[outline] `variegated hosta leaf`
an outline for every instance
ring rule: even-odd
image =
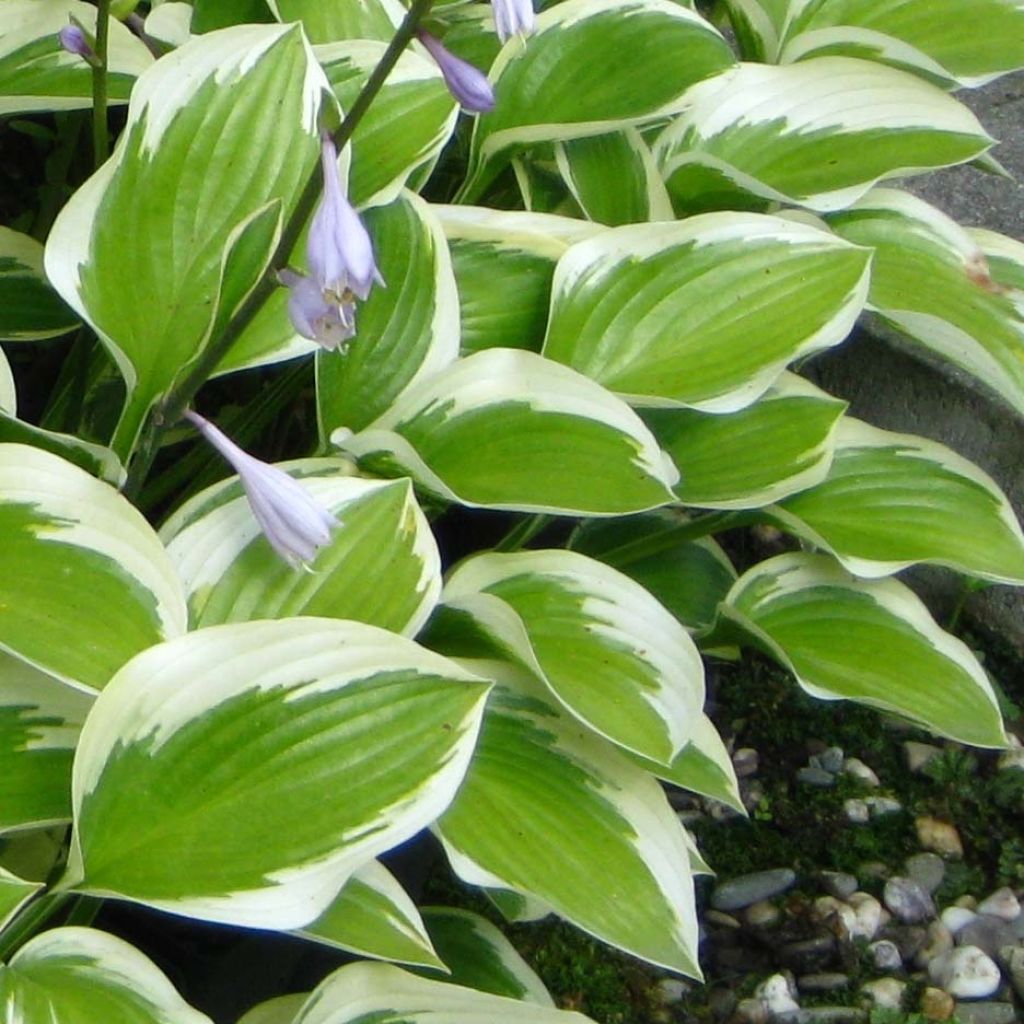
[[[69,16],[74,16],[90,33],[96,30],[96,6],[77,0],[5,0],[0,9],[0,116],[29,111],[55,111],[91,107],[93,101],[92,70],[82,58],[63,50],[58,38],[58,32],[69,24]],[[108,90],[111,103],[126,101],[135,79],[154,62],[145,44],[112,17],[108,45]]]
[[[719,604],[736,579],[736,573],[727,555],[715,541],[708,537],[692,540],[681,540],[670,545],[659,541],[686,527],[690,520],[676,509],[663,509],[655,512],[629,517],[585,521],[574,531],[570,544],[573,549],[616,568],[643,586],[688,629],[699,634],[707,630],[715,621]],[[647,541],[656,545],[653,551],[645,548]]]
[[[844,238],[875,248],[868,305],[921,345],[961,367],[1000,394],[1019,413],[1024,413],[1024,366],[1020,354],[1024,339],[1024,303],[991,279],[984,254],[975,240],[945,214],[914,196],[892,189],[875,189],[848,210],[829,219],[834,230]]]
[[[786,372],[760,400],[744,409],[723,416],[690,410],[651,410],[643,416],[662,446],[681,469],[682,477],[675,490],[682,503],[692,506],[727,509],[756,508],[823,481],[831,463],[836,431],[846,405],[795,375]]]
[[[328,908],[312,923],[297,931],[298,935],[330,946],[370,957],[420,966],[444,969],[445,965],[435,951],[416,906],[392,874],[379,861],[371,861],[354,873]]]
[[[72,198],[58,217],[47,243],[46,270],[57,289],[109,345],[129,385],[129,400],[112,447],[125,458],[147,409],[206,344],[209,334],[242,300],[264,270],[276,240],[280,218],[289,213],[314,166],[319,151],[317,115],[327,83],[299,26],[245,25],[200,36],[160,60],[134,88],[126,128],[114,155]]]
[[[71,819],[71,764],[81,726],[93,701],[92,696],[67,685],[7,654],[0,652],[0,832],[41,826]]]
[[[502,932],[488,920],[473,912],[449,907],[426,907],[423,912],[424,922],[438,952],[451,973],[445,980],[454,984],[547,1007],[555,1006],[550,995],[539,977],[522,958]]]
[[[388,409],[405,388],[449,366],[459,355],[459,310],[456,283],[444,235],[428,204],[412,193],[406,191],[393,204],[367,212],[365,220],[378,253],[377,262],[388,287],[376,289],[358,309],[358,334],[343,353],[320,352],[317,361],[317,400],[322,437],[341,427],[360,431]]]
[[[472,142],[466,198],[478,195],[491,179],[510,150],[543,142],[599,135],[627,126],[653,120],[680,109],[679,98],[690,86],[733,65],[734,59],[725,41],[713,27],[694,12],[668,0],[568,0],[545,11],[537,18],[536,32],[526,42],[514,37],[503,48],[490,71],[496,98],[495,110],[477,121]]]
[[[728,751],[712,721],[705,713],[696,718],[690,743],[675,757],[669,767],[647,759],[631,756],[632,760],[655,776],[698,794],[720,801],[743,815],[747,813],[740,794],[738,780]]]
[[[199,19],[199,4],[194,5],[183,0],[164,0],[159,5],[154,7],[145,18],[144,25],[145,34],[172,49],[184,45],[193,36],[193,23]],[[196,32],[207,31],[196,26]],[[249,19],[240,19],[236,24]],[[251,19],[255,21],[267,19]]]
[[[275,997],[257,1004],[238,1020],[237,1024],[293,1024],[298,1013],[308,998],[309,992]]]
[[[949,85],[977,86],[1024,66],[1024,7],[1016,0],[974,0],[968,7],[960,0],[829,0],[825,3],[796,4],[780,60],[787,62],[815,52],[864,56],[877,55],[875,59],[899,64],[926,77],[944,79]]]
[[[340,522],[329,544],[319,551],[308,572],[287,565],[275,554],[263,535],[238,482],[217,484],[191,499],[166,524],[161,535],[185,586],[192,627],[303,615],[355,620],[413,636],[429,615],[440,593],[440,559],[434,538],[407,480],[388,482],[351,477],[349,465],[336,459],[306,459],[284,464],[322,507],[334,513]]]
[[[669,197],[650,150],[637,129],[628,127],[622,131],[557,142],[555,148],[559,171],[572,194],[590,220],[611,226],[673,219],[674,215]]]
[[[150,649],[127,664],[98,699],[83,728],[73,771],[74,838],[64,887],[121,897],[198,918],[281,930],[305,927],[325,912],[353,872],[430,823],[447,807],[464,774],[478,732],[487,686],[454,663],[394,634],[358,623],[316,618],[291,618],[211,627]]]
[[[537,1005],[414,976],[390,965],[369,963],[354,963],[341,968],[326,978],[311,995],[296,1017],[293,1024],[369,1024],[391,1022],[406,1024],[556,1024],[584,1024],[591,1019],[580,1014]]]
[[[337,40],[356,39],[390,40],[405,11],[397,0],[265,0],[273,13],[282,22],[301,21],[306,34],[313,43],[330,43]]]
[[[0,339],[22,341],[59,336],[73,330],[78,324],[78,320],[48,283],[43,268],[43,246],[32,237],[0,226]],[[6,11],[0,8],[0,25]],[[0,58],[0,74],[2,74],[2,58]]]
[[[499,211],[483,207],[434,205],[432,209],[441,222],[448,241],[457,282],[461,319],[461,346],[464,354],[495,347],[531,349],[539,352],[546,329],[555,264],[571,244],[599,233],[601,228],[573,218],[516,211]]]
[[[560,260],[555,272],[551,316],[542,354],[576,369],[636,404],[673,407],[688,406],[710,412],[730,412],[750,404],[766,390],[792,358],[840,343],[851,329],[868,293],[870,251],[843,243],[814,227],[776,217],[745,213],[713,213],[676,223],[619,227],[573,246]]]
[[[1024,536],[1009,502],[996,483],[976,465],[941,444],[919,437],[883,431],[853,419],[843,419],[838,428],[834,460],[823,482],[782,502],[775,510],[781,524],[835,555],[852,574],[873,578],[892,574],[916,562],[932,562],[996,582],[1024,585]]]
[[[725,0],[725,5],[742,54],[746,59],[769,63],[776,63],[780,45],[790,14],[790,0]]]
[[[22,946],[7,965],[0,965],[0,1000],[10,1024],[80,1024],[87,1021],[133,1024],[212,1024],[209,1018],[187,1004],[156,965],[133,946],[111,934],[91,928],[63,927],[41,932]]]
[[[11,405],[4,409],[4,394],[3,365],[0,361],[0,443],[10,443],[31,446],[51,453],[77,466],[86,472],[116,487],[120,487],[125,481],[125,470],[117,456],[107,447],[84,440],[75,435],[48,430],[18,419],[14,414],[13,389],[11,393]]]
[[[980,249],[995,284],[1007,289],[1019,307],[1024,303],[1024,243],[997,232],[985,228],[967,228],[967,234],[973,243]]]
[[[66,461],[40,449],[18,444],[0,444],[0,639],[0,647],[43,670],[77,686],[99,690],[133,654],[185,630],[186,612],[183,591],[166,553],[152,528],[137,510],[113,488]]]
[[[353,436],[337,430],[330,440],[386,475],[410,475],[420,486],[446,500],[472,506],[498,507],[513,510],[598,515],[621,514],[660,506],[670,501],[679,474],[637,415],[617,397],[579,373],[530,352],[505,349],[490,349],[471,355],[410,389],[367,429]]]
[[[1006,741],[996,699],[982,667],[963,642],[942,630],[910,589],[893,579],[868,582],[854,579],[828,556],[796,553],[777,556],[752,568],[737,581],[721,610],[757,642],[793,671],[800,685],[813,696],[825,699],[849,699],[896,713],[961,742],[984,746],[1003,746]]]
[[[699,979],[696,920],[687,839],[658,782],[610,744],[558,709],[531,678],[503,663],[467,662],[477,671],[503,682],[491,696],[477,750],[455,801],[436,826],[455,870],[466,882],[515,890],[541,898],[563,917],[602,940],[654,963]]]
[[[855,201],[877,181],[968,161],[983,154],[993,143],[970,110],[937,87],[907,73],[877,63],[843,57],[822,57],[782,66],[746,64],[687,91],[688,109],[656,140],[654,152],[678,210],[706,202],[705,192],[720,193],[730,205],[729,191],[821,211],[839,210]]]
[[[0,932],[8,924],[25,904],[29,900],[44,887],[44,883],[27,881],[0,866]],[[0,979],[4,968],[0,965]]]
[[[569,711],[612,742],[667,765],[689,741],[704,700],[704,671],[697,649],[683,627],[644,588],[620,572],[574,551],[539,550],[513,553],[487,553],[471,557],[459,565],[444,585],[444,600],[471,613],[544,682]],[[499,599],[513,614],[493,608],[493,601],[480,602],[481,595]]]
[[[411,175],[423,168],[431,168],[454,130],[459,111],[436,64],[416,51],[405,51],[353,135],[349,196],[354,205],[365,206],[385,204],[395,199]],[[353,39],[346,42],[317,47],[316,52],[343,110],[349,109],[372,71],[380,61],[386,45],[366,39]],[[346,3],[352,7],[351,0],[335,0],[339,7]],[[383,248],[378,241],[378,256],[383,255]]]
[[[15,384],[10,365],[1,347],[0,350],[0,412],[13,418],[16,412],[17,404],[17,398]]]

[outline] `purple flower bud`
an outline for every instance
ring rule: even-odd
[[[312,277],[324,293],[325,300],[335,300],[338,307],[352,302],[353,298],[366,299],[374,282],[384,283],[376,267],[371,240],[357,213],[343,194],[337,167],[337,151],[331,137],[325,134],[322,145],[322,165],[324,181],[324,195],[312,220],[307,241],[307,260]]]
[[[535,17],[531,0],[491,0],[497,34],[501,42],[505,42],[514,35],[530,35],[534,29]]]
[[[75,23],[70,23],[62,28],[58,34],[59,43],[65,51],[81,57],[90,63],[96,62],[97,57],[83,29]]]
[[[290,289],[288,304],[288,313],[292,324],[300,335],[319,344],[326,350],[337,350],[355,334],[355,302],[336,303],[327,301],[322,290],[313,279],[286,268],[277,273],[279,280]]]
[[[495,102],[493,90],[487,77],[476,67],[451,53],[435,36],[425,30],[419,30],[418,37],[436,62],[452,95],[466,111],[474,113],[484,113],[493,109]]]
[[[301,484],[283,471],[250,455],[236,445],[214,425],[195,412],[187,411],[185,416],[237,472],[255,518],[271,546],[291,566],[305,565],[314,559],[319,549],[330,542],[332,528],[338,525],[336,517],[318,504]]]

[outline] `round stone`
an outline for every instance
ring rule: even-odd
[[[1003,959],[1013,987],[1020,999],[1024,1001],[1024,946],[1015,946],[1003,954]]]
[[[944,861],[934,852],[922,852],[907,858],[904,865],[904,871],[907,876],[920,884],[925,891],[932,894],[938,889],[944,878],[946,869]]]
[[[1014,944],[1015,937],[1011,923],[991,915],[979,914],[957,932],[956,941],[958,945],[978,947],[989,956],[994,957],[1003,946]]]
[[[914,820],[919,843],[925,850],[929,850],[945,857],[963,857],[963,846],[959,835],[955,827],[951,824],[929,816],[923,816]]]
[[[903,963],[898,947],[895,943],[887,939],[883,939],[870,944],[869,948],[871,952],[875,968],[886,971],[902,969]]]
[[[960,1024],[1016,1024],[1020,1019],[1013,1004],[1003,1002],[986,1002],[969,1003],[963,1002],[957,1002],[955,1010],[956,1016]]]
[[[870,894],[862,892],[858,892],[851,895],[847,902],[853,908],[855,917],[855,925],[850,934],[851,939],[861,938],[867,940],[873,939],[879,930],[883,923],[884,910],[878,900]]]
[[[914,741],[904,741],[903,746],[904,758],[908,769],[912,772],[919,773],[932,761],[941,755],[941,749],[931,744]]]
[[[769,900],[785,892],[796,883],[796,873],[790,868],[779,868],[739,876],[717,886],[711,894],[710,903],[714,909],[725,912],[743,909],[758,901]]]
[[[930,1020],[939,1021],[946,1021],[952,1016],[955,1009],[955,1002],[949,994],[941,989],[929,987],[923,990],[919,1005],[921,1013]]]
[[[912,879],[900,876],[895,876],[886,882],[883,892],[883,897],[885,904],[895,917],[904,923],[913,924],[928,920],[935,916],[936,910],[930,895],[920,884]]]
[[[870,810],[867,804],[864,800],[857,798],[851,798],[844,801],[843,807],[845,815],[848,821],[854,824],[864,824],[868,822],[870,818]]]
[[[865,798],[865,802],[868,806],[872,817],[875,818],[890,814],[899,812],[903,809],[901,803],[894,798],[881,796],[881,797],[870,796]]]
[[[900,1010],[907,984],[894,978],[873,979],[863,984],[860,989],[861,994],[868,1000],[872,1008]]]
[[[747,907],[743,914],[746,924],[753,928],[768,928],[776,924],[782,915],[780,911],[772,902],[761,900]]]
[[[999,987],[1001,979],[999,968],[989,956],[976,946],[967,945],[958,947],[932,960],[928,966],[929,976],[949,994],[962,999],[982,999],[993,994]]]
[[[803,975],[797,979],[797,985],[801,992],[823,992],[846,988],[850,982],[849,976],[839,972],[822,972]]]
[[[820,875],[821,880],[826,891],[835,898],[843,900],[848,898],[857,891],[858,885],[856,877],[850,874],[842,872],[823,871]]]
[[[798,782],[809,785],[821,788],[829,788],[835,786],[836,780],[834,775],[821,767],[809,766],[798,770],[796,777]]]
[[[843,772],[857,779],[872,788],[880,786],[880,781],[876,773],[866,764],[861,760],[857,758],[847,758],[843,764]]]
[[[1001,887],[980,902],[977,909],[979,913],[994,916],[1006,921],[1013,921],[1021,915],[1021,905],[1013,890],[1008,887]]]
[[[972,921],[978,917],[976,912],[967,908],[958,906],[951,906],[942,911],[941,918],[942,921],[953,935],[956,936],[960,930]]]
[[[737,749],[732,756],[732,762],[734,770],[738,778],[743,778],[756,774],[759,766],[759,756],[756,749],[748,747]]]
[[[836,746],[827,748],[827,749],[818,755],[818,762],[821,768],[831,773],[836,774],[841,771],[844,763],[844,752],[842,748]]]
[[[755,998],[759,1000],[771,1017],[780,1014],[800,1009],[799,1005],[793,997],[788,980],[781,974],[775,974],[758,985],[754,993]]]

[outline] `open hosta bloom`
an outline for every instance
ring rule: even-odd
[[[492,0],[492,6],[497,34],[503,43],[516,34],[525,35],[531,34],[534,28],[535,16],[531,0]]]
[[[285,472],[250,455],[235,444],[214,425],[197,413],[189,411],[186,416],[237,472],[254,515],[271,546],[283,559],[295,566],[312,561],[320,548],[330,543],[331,529],[339,523],[335,516],[319,505],[304,487]]]
[[[307,339],[316,341],[326,350],[337,350],[355,334],[355,302],[336,303],[325,299],[323,290],[314,279],[285,268],[278,273],[279,281],[289,288],[288,311],[290,319],[297,332]]]

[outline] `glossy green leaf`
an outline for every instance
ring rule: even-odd
[[[844,238],[875,248],[868,305],[923,347],[948,359],[993,389],[1019,413],[1024,413],[1024,366],[1020,354],[1024,339],[1024,305],[990,278],[986,258],[976,241],[945,214],[914,196],[892,189],[875,189],[849,210],[830,219],[832,228]]]
[[[561,259],[555,273],[551,314],[543,355],[571,366],[636,404],[694,408],[720,413],[743,408],[764,393],[791,359],[840,343],[850,331],[867,295],[869,250],[849,246],[814,227],[777,217],[740,213],[712,213],[676,223],[619,227],[573,246]]]
[[[327,546],[320,550],[307,571],[287,565],[271,548],[259,528],[237,479],[212,486],[186,503],[167,523],[161,532],[169,554],[185,586],[192,627],[303,615],[355,620],[413,636],[430,613],[440,592],[440,559],[432,533],[407,480],[387,482],[354,478],[349,464],[336,459],[307,459],[281,465],[300,480],[320,506],[334,513],[340,522]]]
[[[0,931],[4,928],[27,902],[44,887],[43,883],[26,881],[0,866]],[[0,967],[0,978],[2,978],[2,967]]]
[[[470,911],[448,907],[426,907],[423,912],[424,921],[435,947],[451,973],[445,980],[454,984],[547,1007],[553,1007],[554,1003],[539,977],[522,958],[501,931],[486,919]]]
[[[100,1021],[121,1024],[212,1024],[209,1018],[185,1003],[166,976],[140,951],[116,936],[92,928],[64,927],[40,932],[19,950],[7,965],[0,965],[0,1005],[5,1006],[5,1019],[13,1024],[81,1024]]]
[[[539,897],[563,917],[606,942],[649,961],[699,979],[696,954],[697,930],[692,882],[688,870],[688,841],[659,784],[611,745],[558,710],[531,678],[499,663],[471,662],[475,670],[503,681],[490,700],[477,750],[455,801],[436,826],[456,873],[469,883],[509,889]]]
[[[601,228],[572,218],[518,211],[500,211],[482,207],[433,205],[447,237],[457,283],[461,325],[461,347],[464,354],[497,347],[540,350],[546,329],[552,281],[557,261],[573,243],[598,233]]]
[[[32,111],[54,111],[92,107],[92,69],[83,59],[63,50],[57,35],[73,15],[90,33],[96,30],[96,6],[76,0],[5,0],[0,10],[0,116]],[[136,78],[154,62],[145,44],[118,21],[111,19],[108,58],[109,63],[108,86],[110,102],[125,103]]]
[[[699,634],[709,628],[716,618],[718,606],[736,579],[736,573],[728,557],[718,544],[708,537],[692,540],[675,540],[668,544],[659,542],[686,528],[689,522],[686,516],[674,509],[663,509],[655,512],[620,518],[584,521],[573,533],[570,543],[571,548],[608,564],[633,579],[645,588],[687,628]]]
[[[311,995],[295,1019],[294,1024],[464,1024],[583,1024],[591,1019],[579,1014],[536,1005],[421,978],[386,964],[358,963],[345,966],[327,977]]]
[[[542,142],[590,136],[657,119],[681,108],[679,100],[686,88],[733,65],[734,60],[726,42],[712,26],[695,13],[669,0],[568,0],[546,10],[537,18],[536,31],[525,43],[514,37],[501,50],[490,72],[496,98],[495,110],[477,121],[473,137],[466,197],[473,198],[490,180],[510,150]]]
[[[891,578],[869,582],[855,579],[827,556],[796,553],[777,556],[752,568],[738,580],[723,607],[723,614],[741,626],[761,646],[792,670],[801,686],[813,696],[829,700],[848,699],[893,712],[957,741],[982,746],[1004,746],[1006,741],[997,702],[984,670],[964,643],[941,629],[909,588]]]
[[[13,418],[16,412],[17,404],[17,399],[15,383],[9,362],[1,347],[0,350],[0,413]]]
[[[620,514],[657,507],[672,499],[671,489],[678,472],[657,446],[646,427],[626,404],[581,374],[529,352],[493,348],[462,359],[443,372],[410,389],[367,429],[353,436],[337,430],[330,439],[383,475],[410,475],[419,486],[445,499],[467,505],[574,514]]]
[[[880,179],[911,174],[972,160],[987,151],[992,142],[971,111],[935,86],[905,72],[876,63],[844,57],[821,57],[782,66],[746,64],[687,91],[688,109],[655,141],[654,152],[678,211],[707,202],[703,192],[721,192],[727,205],[729,191],[826,212],[852,204]]]
[[[43,246],[32,237],[0,226],[0,339],[20,341],[59,336],[73,330],[78,324],[78,320],[48,283],[43,268]]]
[[[298,1012],[306,1001],[310,993],[300,993],[275,997],[257,1004],[238,1020],[237,1024],[293,1024]]]
[[[786,373],[752,406],[723,416],[688,410],[650,410],[644,420],[681,470],[681,479],[675,489],[680,501],[689,506],[726,509],[756,508],[823,481],[831,463],[836,431],[846,405],[795,375]]]
[[[114,450],[126,457],[146,410],[203,348],[211,332],[247,294],[265,268],[282,218],[290,212],[319,155],[317,115],[327,84],[298,26],[246,25],[201,35],[155,64],[134,89],[126,128],[113,157],[74,194],[59,216],[47,242],[46,271],[62,297],[88,321],[110,348],[129,386],[129,401],[113,443]]]
[[[0,832],[36,827],[69,820],[71,815],[71,764],[81,726],[93,701],[92,696],[69,686],[7,654],[0,652]]]
[[[1024,243],[994,231],[980,228],[967,228],[967,235],[981,251],[992,279],[992,284],[1013,291],[1024,292]],[[1018,294],[1015,298],[1019,305],[1024,300]],[[978,267],[975,260],[975,269],[983,269]],[[984,282],[984,275],[980,278]]]
[[[322,437],[341,427],[359,431],[383,414],[402,392],[417,381],[441,371],[459,356],[459,310],[455,279],[444,235],[428,204],[407,191],[391,205],[369,211],[364,217],[378,253],[378,266],[388,286],[376,288],[358,310],[358,333],[343,353],[320,352],[317,359],[317,401]]]
[[[139,512],[113,488],[53,454],[20,444],[0,444],[0,565],[0,646],[44,671],[80,687],[99,689],[134,654],[185,629],[186,613],[182,587],[157,536]]]
[[[1012,507],[998,485],[976,465],[944,446],[924,438],[880,430],[849,417],[839,424],[834,460],[825,481],[782,502],[776,510],[781,524],[835,555],[851,573],[871,578],[892,574],[920,561],[940,564],[995,582],[1024,585],[1024,537]]]
[[[444,599],[478,618],[542,680],[569,711],[612,742],[667,765],[688,742],[704,699],[704,672],[698,651],[685,630],[644,588],[620,572],[574,551],[537,550],[503,554],[494,552],[475,555],[460,564],[445,583]],[[493,601],[479,602],[481,595],[499,599],[513,614],[493,609]]]
[[[51,431],[20,420],[13,413],[13,390],[9,409],[4,409],[2,364],[0,364],[0,443],[27,445],[49,452],[77,466],[86,472],[116,487],[123,486],[126,471],[117,456],[107,447],[84,440],[75,435]]]
[[[281,930],[303,928],[324,913],[353,872],[430,823],[447,807],[464,774],[476,737],[488,687],[455,664],[389,632],[358,623],[314,617],[213,626],[148,650],[128,663],[98,699],[83,728],[73,771],[74,837],[64,887],[121,897],[203,919]]]
[[[337,40],[354,39],[390,40],[402,17],[403,9],[395,0],[266,0],[273,13],[281,22],[301,21],[306,34],[313,43],[330,43]]]
[[[377,861],[371,861],[354,873],[328,908],[317,920],[296,932],[305,938],[365,956],[415,965],[443,969],[444,964],[435,951],[416,906],[391,873]]]
[[[790,0],[725,0],[725,5],[742,54],[748,60],[775,63],[790,12]]]

